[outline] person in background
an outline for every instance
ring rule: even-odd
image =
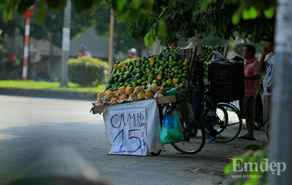
[[[202,115],[202,108],[201,103],[203,99],[204,95],[204,89],[205,91],[204,84],[204,75],[203,62],[200,58],[200,55],[205,53],[201,50],[196,56],[196,62],[195,62],[191,72],[190,79],[190,84],[192,97],[191,104],[194,115],[207,130],[209,133],[211,137],[208,143],[210,143],[214,141],[218,135],[220,131],[221,130],[215,130],[211,123],[205,119]]]
[[[176,37],[175,37],[170,41],[172,42],[168,43],[167,47],[165,46],[161,46],[159,50],[159,53],[165,52],[163,51],[168,48],[173,48],[178,47],[178,43],[179,39]]]
[[[35,72],[36,76],[35,81],[43,80],[45,81],[49,81],[51,78],[51,76],[49,72],[48,65],[48,59],[49,58],[45,57],[41,59],[40,59],[36,65],[35,70]]]
[[[81,45],[79,48],[80,53],[77,55],[80,57],[87,56],[91,56],[91,53],[87,51],[86,50],[86,46],[85,45]]]
[[[240,138],[250,140],[255,140],[254,133],[254,122],[255,110],[255,106],[257,95],[257,91],[259,87],[260,83],[261,73],[258,72],[258,62],[256,58],[254,57],[256,52],[255,46],[251,45],[246,45],[243,50],[243,57],[245,60],[244,66],[245,90],[245,96],[243,100],[242,99],[243,106],[243,110],[246,120],[246,122],[248,133],[244,135],[239,137]]]
[[[123,63],[137,59],[140,59],[136,56],[137,54],[137,52],[135,48],[132,48],[128,50],[128,57],[123,61],[121,62]]]
[[[269,35],[271,36],[266,37],[261,40],[266,41],[266,45],[263,49],[261,57],[259,63],[258,72],[263,72],[265,68],[265,74],[263,82],[263,91],[264,89],[263,96],[263,100],[264,104],[263,111],[263,120],[264,122],[266,135],[268,140],[269,140],[270,128],[270,123],[271,103],[273,83],[273,73],[275,69],[275,58],[274,43],[274,39],[273,35]],[[265,58],[271,51],[272,53],[265,62]]]
[[[138,59],[137,55],[136,57],[137,53],[137,50],[134,48],[132,48],[128,50],[128,58],[133,59]]]
[[[168,47],[173,48],[174,47],[178,47],[178,43],[179,39],[176,37],[171,41],[172,42],[168,44]]]

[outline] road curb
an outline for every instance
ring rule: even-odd
[[[89,92],[85,92],[67,91],[55,90],[39,89],[35,89],[15,88],[8,88],[0,87],[0,94],[5,95],[27,96],[32,97],[55,98],[66,99],[86,100],[90,100],[95,101],[96,99],[96,94],[98,93]]]

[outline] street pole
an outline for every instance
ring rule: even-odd
[[[71,1],[69,0],[67,0],[67,3],[64,12],[64,16],[63,31],[62,48],[61,73],[60,86],[63,87],[67,87],[67,63],[69,55],[70,43],[70,28],[71,10]]]
[[[113,48],[114,32],[114,15],[113,10],[111,10],[110,23],[110,35],[109,50],[109,74],[111,70],[112,69],[113,59]]]
[[[35,9],[35,2],[31,7],[26,10],[22,15],[25,19],[26,17],[25,32],[25,38],[24,49],[23,62],[23,66],[22,77],[23,81],[25,81],[27,80],[28,62],[29,45],[30,27],[30,18],[33,14]]]
[[[292,31],[292,19],[291,15],[292,9],[292,0],[278,0],[276,20],[276,28],[275,41],[276,45],[275,52],[276,61],[274,65],[275,69],[273,87],[271,127],[269,165],[269,184],[274,185],[290,185],[292,181],[292,160],[291,156],[292,150],[292,79]],[[272,163],[275,164],[280,165],[281,174],[277,175],[276,171],[271,170]],[[273,166],[273,170],[278,168]],[[283,167],[286,166],[286,169]]]
[[[28,58],[29,48],[29,43],[30,27],[30,18],[26,18],[25,33],[25,41],[24,50],[23,63],[22,80],[25,81],[27,80],[28,62]]]

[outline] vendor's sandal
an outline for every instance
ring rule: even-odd
[[[249,135],[248,135],[242,139],[251,140],[256,140],[253,136]]]
[[[213,135],[208,142],[208,143],[212,143],[216,138],[216,136],[213,137]]]
[[[250,135],[246,134],[242,136],[240,136],[237,138],[244,139],[248,136]]]

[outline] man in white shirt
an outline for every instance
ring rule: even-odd
[[[273,34],[272,36],[266,37],[261,40],[266,41],[266,47],[264,48],[263,49],[261,57],[259,62],[258,71],[262,73],[265,69],[265,76],[263,82],[263,91],[264,89],[263,96],[264,103],[263,112],[263,119],[265,126],[265,130],[267,138],[268,139],[269,139],[270,127],[270,120],[271,106],[271,102],[273,83],[273,73],[275,69],[275,60],[274,43],[274,39]],[[265,62],[264,60],[265,58],[271,51],[272,53]]]

